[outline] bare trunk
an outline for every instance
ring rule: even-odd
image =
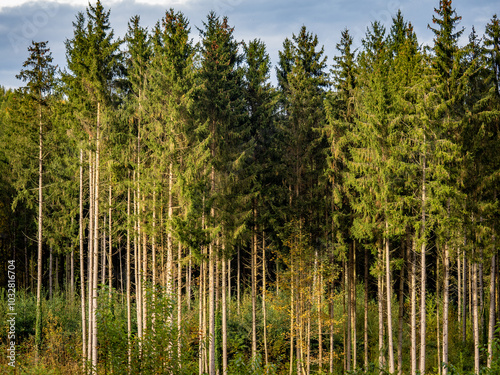
[[[88,296],[88,329],[87,352],[87,360],[90,367],[92,359],[92,337],[93,325],[92,312],[93,304],[92,300],[93,286],[94,249],[94,229],[93,231],[94,223],[93,217],[94,213],[95,178],[94,175],[94,159],[91,152],[89,152],[89,227],[88,234],[89,232],[88,247],[88,275],[87,280],[88,286],[87,290]]]
[[[239,317],[240,315],[240,280],[241,276],[240,263],[240,248],[238,245],[237,252],[237,311]]]
[[[357,344],[356,315],[356,247],[356,243],[354,240],[352,250],[352,261],[350,266],[351,270],[350,292],[351,294],[351,329],[352,333],[351,335],[352,357],[352,367],[354,371],[357,367]]]
[[[80,281],[81,303],[82,341],[83,372],[86,373],[86,361],[85,361],[87,354],[86,350],[87,338],[86,312],[85,293],[85,278],[84,257],[83,250],[84,252],[83,229],[83,161],[83,151],[84,150],[80,149],[80,163],[79,170],[80,174],[79,199],[79,239],[80,261]]]
[[[294,339],[295,326],[294,317],[295,313],[294,308],[294,293],[295,289],[294,282],[294,267],[293,260],[292,256],[290,260],[291,264],[291,287],[290,310],[290,367],[290,375],[294,374],[293,373],[293,359]]]
[[[100,102],[97,105],[97,120],[95,162],[95,174],[94,217],[94,259],[93,280],[94,278],[92,301],[93,299],[92,314],[93,325],[92,330],[92,363],[93,371],[97,373],[97,297],[98,273],[98,250],[99,228],[99,205],[100,159]]]
[[[475,261],[472,265],[472,296],[473,304],[472,308],[473,312],[473,324],[474,346],[474,374],[478,375],[480,370],[480,337],[479,326],[478,295],[478,266]]]
[[[465,252],[464,250],[463,267],[463,271],[462,284],[463,282],[462,291],[463,291],[462,295],[463,299],[462,308],[463,311],[462,316],[462,340],[464,344],[466,342],[467,326],[467,308],[468,302],[467,283],[468,285],[467,276],[467,260],[465,256]]]
[[[35,354],[35,360],[38,364],[42,335],[42,314],[41,307],[42,309],[41,300],[42,276],[42,254],[43,232],[42,233],[43,223],[43,130],[41,104],[39,107],[39,165],[38,188],[38,222],[37,245],[37,296],[36,319],[36,324],[35,345],[36,349]]]
[[[267,335],[267,322],[266,299],[266,253],[265,234],[266,233],[262,232],[262,237],[263,235],[262,242],[262,301],[263,323],[263,339],[265,358],[265,363],[268,367],[268,358]],[[321,365],[321,359],[320,360],[320,367]],[[320,348],[321,346],[321,340],[320,342]],[[319,352],[321,353],[321,347]]]
[[[52,244],[50,244],[49,247],[49,300],[52,300],[53,296],[53,255]]]
[[[494,334],[495,324],[495,302],[496,290],[495,285],[496,263],[496,255],[494,254],[491,260],[490,285],[489,317],[488,330],[488,354],[487,367],[491,368],[492,364],[493,356]]]
[[[407,241],[402,243],[402,249],[403,265],[401,268],[399,282],[399,295],[398,300],[399,304],[398,309],[398,346],[397,350],[398,362],[398,374],[402,375],[403,367],[403,321],[404,313],[403,315],[404,303],[404,292],[405,272],[405,268],[407,263],[406,250],[408,243],[408,239],[405,240]]]
[[[369,248],[365,247],[364,256],[364,289],[365,287],[364,296],[364,367],[367,371],[369,361],[368,356],[368,277],[369,273],[368,260],[368,249]]]
[[[227,359],[227,296],[226,273],[226,260],[223,255],[222,261],[221,274],[222,282],[222,286],[221,290],[222,294],[222,371],[223,375],[227,374],[227,364],[228,366]],[[223,254],[224,252],[224,241],[223,243]]]
[[[411,242],[411,246],[409,252],[409,258],[411,262],[411,273],[410,277],[411,281],[410,291],[411,297],[411,320],[410,327],[411,345],[410,349],[411,355],[411,375],[416,375],[418,367],[417,364],[417,335],[416,316],[417,318],[416,307],[417,303],[416,292],[416,267],[417,269],[416,261],[415,240],[412,236]]]
[[[130,206],[131,202],[130,185],[130,173],[129,171],[128,178],[129,185],[127,189],[127,214],[126,255],[126,289],[127,311],[127,329],[128,351],[128,369],[130,373],[131,357],[131,335],[132,331],[131,300],[131,263],[130,254],[131,250],[130,245],[130,228],[131,224],[130,219]]]
[[[442,362],[446,365],[443,368],[443,375],[448,375],[448,366],[447,368],[448,360],[448,338],[449,316],[449,266],[450,268],[449,261],[450,263],[448,246],[449,245],[445,244],[444,249],[444,283],[443,290],[444,295],[443,308],[443,334],[442,355]]]
[[[383,278],[381,273],[377,276],[378,282],[378,333],[379,343],[378,347],[379,353],[379,364],[380,368],[385,368],[384,343],[384,327],[383,304]],[[378,251],[378,259],[379,267],[383,268],[383,254],[382,249],[379,242]]]
[[[251,255],[251,279],[252,307],[252,360],[256,360],[257,350],[256,322],[256,303],[257,283],[256,279],[257,259],[257,226],[255,222],[257,217],[256,211],[254,208],[254,226],[252,246]]]
[[[423,176],[422,180],[421,221],[421,279],[420,310],[420,374],[424,375],[426,368],[426,237],[425,231],[426,217],[426,213],[425,209],[426,205],[426,158],[424,153],[423,160]],[[425,137],[424,142],[425,144]]]
[[[182,360],[180,360],[181,356],[181,337],[182,308],[181,310],[182,304],[182,246],[180,242],[178,243],[177,266],[177,329],[178,333],[177,342],[177,353],[179,364],[179,369],[181,366]]]
[[[110,304],[112,295],[111,293],[113,285],[112,281],[113,277],[113,266],[112,257],[113,253],[112,242],[112,194],[111,177],[110,175],[109,195],[108,199],[109,209],[109,214],[108,212],[109,217],[108,238],[108,251],[109,249],[108,258],[108,275],[109,293],[108,295],[109,299]]]
[[[352,261],[352,245],[349,246],[348,261],[344,263],[344,293],[347,297],[347,303],[346,305],[344,296],[344,310],[347,306],[346,324],[343,325],[348,327],[346,327],[346,337],[344,338],[345,362],[344,366],[347,372],[351,370],[351,355],[352,333],[351,325],[352,321],[352,305],[351,300],[352,296],[351,289],[351,280],[350,273]]]

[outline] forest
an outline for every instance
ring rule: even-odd
[[[66,66],[55,67],[48,41],[33,41],[19,70],[20,89],[0,89],[0,319],[2,323],[0,369],[1,374],[184,374],[188,375],[333,374],[500,374],[499,211],[497,189],[500,184],[500,21],[494,14],[481,32],[472,29],[466,45],[458,45],[464,30],[451,0],[440,0],[428,21],[434,37],[432,46],[421,45],[411,23],[399,11],[388,26],[376,21],[367,28],[360,48],[354,48],[349,28],[338,32],[337,54],[330,66],[318,37],[304,25],[283,42],[275,67],[262,40],[236,41],[229,18],[210,12],[200,28],[193,30],[184,14],[169,8],[151,31],[142,26],[138,14],[129,19],[127,35],[116,37],[109,21],[110,12],[99,0],[75,16],[72,35],[65,42]]]

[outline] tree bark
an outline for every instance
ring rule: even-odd
[[[443,291],[444,295],[443,308],[443,337],[442,352],[443,356],[442,362],[444,363],[443,370],[443,375],[448,375],[448,339],[449,317],[449,270],[450,266],[449,251],[448,244],[444,244],[444,280]]]
[[[404,313],[403,315],[404,303],[404,293],[405,271],[407,261],[406,252],[406,248],[408,245],[408,238],[402,241],[402,249],[403,265],[401,268],[399,282],[399,296],[398,300],[399,304],[398,309],[398,346],[397,350],[398,362],[398,374],[402,375],[403,367],[403,321]]]
[[[98,274],[98,250],[99,228],[99,194],[100,150],[100,104],[98,101],[97,106],[97,119],[96,140],[95,163],[95,176],[94,215],[94,251],[93,288],[92,301],[93,299],[92,314],[93,325],[92,328],[92,371],[96,373],[97,369],[97,313],[97,296]]]
[[[364,363],[365,371],[367,370],[369,361],[368,356],[368,277],[369,273],[368,260],[368,249],[369,248],[365,247],[364,252],[364,290],[365,288],[364,295]]]
[[[490,291],[489,312],[488,335],[488,352],[487,367],[491,368],[492,364],[493,356],[494,334],[495,324],[495,312],[496,290],[495,285],[496,263],[496,254],[493,254],[491,261],[490,284]],[[493,242],[495,243],[495,239]]]
[[[421,221],[421,280],[420,309],[420,374],[424,375],[426,368],[426,240],[425,236],[426,214],[426,157],[424,153],[423,158],[423,174],[422,178]],[[424,144],[425,142],[425,134],[424,136]]]
[[[81,312],[82,334],[82,348],[83,368],[83,372],[86,373],[86,360],[87,354],[86,349],[87,335],[86,314],[85,291],[85,279],[84,256],[83,225],[83,155],[83,151],[84,150],[80,149],[80,157],[79,176],[80,180],[79,185],[79,239],[80,261],[80,281],[81,303]]]
[[[257,212],[254,206],[253,214],[254,218],[253,241],[252,240],[251,258],[251,288],[252,310],[252,360],[256,360],[257,350],[257,341],[256,330],[257,326],[256,321],[256,308],[257,286],[257,279],[256,275],[257,271],[257,226],[256,222],[257,218]]]
[[[265,233],[263,230],[262,234],[263,238],[262,239],[262,301],[263,323],[263,339],[265,358],[265,363],[268,367],[268,358],[267,335],[267,321],[266,298],[266,248],[265,237]],[[321,357],[321,340],[320,342],[320,359]],[[321,365],[321,358],[320,360],[320,367]]]
[[[222,260],[221,274],[222,280],[222,286],[221,290],[222,294],[222,374],[225,375],[227,372],[227,368],[228,364],[227,359],[227,296],[226,273],[226,259],[224,254]],[[224,240],[223,242],[223,254],[224,252]]]
[[[129,185],[127,188],[127,211],[126,250],[126,289],[127,311],[127,329],[128,351],[128,370],[130,374],[131,358],[131,335],[132,331],[131,300],[131,261],[130,257],[131,253],[130,242],[130,228],[131,224],[130,219],[130,206],[131,202],[130,185],[130,171],[128,174],[128,181]]]
[[[416,262],[415,239],[413,236],[411,242],[411,247],[409,250],[409,258],[411,262],[411,276],[410,274],[411,284],[410,290],[411,298],[411,319],[410,327],[411,345],[410,349],[411,355],[411,375],[416,375],[418,370],[417,359],[417,333],[416,316],[417,318],[416,305],[417,305],[416,292],[417,285],[416,284],[416,269],[417,267]]]
[[[42,314],[41,307],[42,309],[41,299],[42,277],[42,254],[43,232],[43,126],[42,119],[41,104],[39,104],[39,157],[38,194],[38,222],[37,245],[37,300],[36,315],[35,352],[35,360],[38,364],[42,335]]]
[[[474,374],[478,375],[480,370],[480,337],[479,326],[478,295],[478,266],[475,261],[472,265],[472,297],[473,323],[474,347]]]

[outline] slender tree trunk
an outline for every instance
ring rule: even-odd
[[[333,280],[331,280],[330,285],[330,293],[328,306],[330,322],[329,321],[330,329],[330,354],[329,358],[330,366],[329,373],[333,375],[333,354],[334,354],[333,350],[334,340],[333,342],[334,336],[333,337],[334,331],[334,320],[333,322],[334,314],[333,296],[334,296]]]
[[[265,363],[268,367],[268,358],[267,335],[267,321],[266,298],[266,248],[265,237],[265,233],[263,230],[262,234],[263,238],[262,239],[262,301],[263,323],[263,339],[265,358]],[[320,367],[321,365],[321,359],[320,361]],[[321,348],[319,352],[321,353]],[[320,345],[321,347],[321,340]]]
[[[129,185],[127,188],[127,211],[126,250],[126,289],[127,311],[127,320],[128,360],[128,370],[130,374],[131,358],[131,335],[132,331],[131,300],[131,261],[130,257],[131,253],[130,242],[130,228],[131,224],[130,219],[130,206],[131,202],[130,185],[130,171],[128,174],[128,181]]]
[[[37,300],[36,315],[35,352],[35,360],[38,364],[41,345],[42,333],[42,307],[41,300],[42,278],[42,254],[43,232],[43,128],[41,107],[41,103],[39,106],[39,157],[38,194],[38,222],[37,245]]]
[[[464,249],[463,271],[463,275],[462,279],[463,285],[462,289],[463,301],[462,306],[463,310],[462,319],[462,340],[465,345],[466,340],[467,328],[467,312],[468,298],[467,287],[468,283],[467,276],[467,260],[465,256],[465,251]]]
[[[457,309],[458,315],[458,322],[461,323],[462,321],[462,259],[461,250],[459,247],[458,251],[457,262],[457,275],[458,279],[457,281],[458,303]]]
[[[182,363],[181,358],[181,348],[182,350],[181,342],[182,334],[181,336],[182,308],[182,247],[181,242],[178,242],[177,267],[177,329],[178,333],[177,342],[177,355],[179,363],[179,369]]]
[[[53,296],[53,251],[52,244],[50,244],[49,247],[49,300],[52,300]]]
[[[240,254],[240,246],[238,246],[237,249],[237,312],[239,317],[240,315],[240,306],[241,302],[240,297],[240,292],[241,276],[240,263],[241,265]]]
[[[252,360],[256,360],[257,350],[256,322],[256,306],[257,282],[256,278],[257,262],[257,224],[256,226],[257,213],[255,207],[253,212],[254,216],[254,225],[252,246],[251,253],[251,279],[252,307]]]
[[[95,168],[93,154],[89,150],[89,224],[88,255],[88,275],[87,279],[88,285],[87,291],[88,295],[88,324],[87,359],[89,366],[91,366],[92,358],[92,343],[93,321],[92,316],[93,302],[92,298],[93,288],[94,249],[94,211],[95,199],[94,201],[95,189],[94,187],[95,183]]]
[[[344,311],[347,307],[347,312],[346,321],[344,327],[346,326],[346,337],[344,337],[344,343],[345,353],[344,366],[346,371],[351,371],[351,356],[352,334],[351,324],[352,322],[352,305],[351,300],[352,296],[351,291],[351,276],[350,278],[352,259],[352,244],[350,244],[348,252],[348,260],[344,262],[344,295],[347,296],[347,305],[344,298]]]
[[[148,295],[146,290],[147,286],[148,267],[147,258],[147,237],[145,225],[145,219],[146,217],[145,210],[144,193],[142,199],[142,208],[144,224],[144,228],[142,232],[143,237],[142,244],[142,286],[141,290],[142,298],[141,296],[142,302],[142,316],[143,330],[143,334],[146,334],[147,330],[148,317],[147,310],[148,305],[147,304],[147,299]]]
[[[215,360],[216,362],[215,353],[215,278],[216,280],[215,273],[216,252],[213,241],[211,241],[209,247],[209,270],[208,268],[209,276],[209,375],[215,375]],[[212,164],[211,173],[211,191],[213,195],[215,192],[215,169]],[[212,223],[215,221],[215,209],[212,204],[210,212]],[[213,149],[212,150],[212,157],[214,156]]]
[[[356,241],[353,241],[352,254],[352,261],[350,265],[351,271],[350,294],[351,292],[351,329],[352,333],[351,335],[352,357],[352,367],[354,371],[357,367],[357,345],[356,314],[356,245]]]
[[[478,266],[475,261],[472,265],[472,296],[473,323],[474,347],[474,374],[478,375],[480,370],[480,337],[479,326],[478,295]]]
[[[426,157],[424,153],[423,158],[423,166],[422,189],[422,198],[421,203],[422,207],[421,220],[421,281],[420,308],[420,374],[424,375],[426,370],[426,240],[425,235],[426,226],[425,228],[426,220],[426,199],[427,201],[426,192]],[[424,144],[425,142],[425,134],[424,136]]]
[[[323,282],[322,265],[321,262],[319,268],[317,297],[318,315],[318,351],[319,371],[322,372],[323,366],[323,334],[322,330],[323,322],[322,310],[323,302],[322,304],[323,292]]]
[[[449,317],[449,270],[450,266],[449,251],[448,244],[444,244],[444,282],[443,291],[444,295],[443,308],[443,338],[442,351],[443,357],[442,362],[446,365],[443,368],[443,375],[448,375],[448,339]]]
[[[416,284],[416,270],[417,266],[416,263],[415,238],[412,237],[411,242],[411,246],[409,250],[409,257],[411,264],[411,273],[410,277],[411,281],[410,291],[411,307],[411,319],[410,327],[411,345],[410,349],[411,355],[411,375],[416,375],[418,367],[417,364],[417,330],[416,319],[417,315],[416,308],[417,303],[416,292],[417,285]]]
[[[187,274],[187,285],[186,296],[187,308],[189,312],[191,309],[191,298],[192,292],[191,292],[192,272],[192,251],[190,247],[189,250],[189,256]]]
[[[291,264],[291,287],[290,310],[290,375],[294,374],[293,373],[293,359],[294,339],[295,326],[294,317],[295,313],[294,308],[295,299],[294,272],[294,261],[292,255],[290,260]]]
[[[368,260],[368,249],[369,248],[365,247],[364,252],[364,289],[365,287],[364,296],[364,366],[366,372],[367,370],[369,361],[368,356],[368,277],[369,273]]]
[[[405,272],[405,268],[407,263],[406,252],[406,248],[408,245],[408,239],[402,241],[402,249],[403,265],[401,268],[399,282],[399,296],[398,300],[399,304],[398,309],[398,346],[397,350],[398,362],[398,374],[402,375],[403,367],[403,321],[404,313],[403,315],[404,303],[404,292]]]
[[[222,260],[222,265],[221,269],[222,287],[221,291],[222,293],[222,370],[222,374],[225,375],[227,372],[227,368],[228,364],[227,359],[227,301],[226,268],[226,259],[223,254]],[[224,254],[224,245],[225,241],[223,239],[223,252]]]
[[[387,315],[387,323],[388,343],[389,371],[392,375],[395,370],[394,352],[393,343],[392,311],[392,286],[390,264],[390,243],[388,237],[388,223],[386,220],[386,229],[385,250],[385,263],[386,285],[386,293]]]
[[[79,185],[79,239],[80,261],[80,281],[81,303],[81,312],[82,334],[82,348],[83,368],[83,372],[86,373],[86,356],[87,358],[86,346],[87,342],[86,319],[85,286],[85,279],[84,256],[83,251],[84,253],[83,222],[83,151],[84,150],[80,149],[80,157],[79,176],[80,180]]]
[[[378,282],[378,325],[379,347],[379,364],[380,368],[385,368],[384,343],[384,327],[383,304],[383,277],[381,273],[377,276]],[[383,269],[383,252],[379,242],[378,251],[378,257],[379,267]]]
[[[173,200],[172,202],[173,194],[173,178],[172,163],[169,164],[168,200],[168,222],[167,245],[167,285],[166,289],[167,295],[171,296],[172,292],[173,264],[173,246],[172,231],[171,231],[173,219]]]
[[[495,324],[495,310],[496,290],[495,285],[496,263],[496,256],[494,253],[491,260],[490,285],[489,317],[488,330],[488,352],[487,367],[491,368],[492,364],[493,356],[494,334]],[[495,243],[495,238],[492,242]]]
[[[440,363],[441,359],[441,338],[440,319],[441,319],[440,315],[441,293],[441,283],[440,285],[441,278],[440,273],[441,267],[439,253],[436,258],[436,293],[435,297],[436,307],[436,338],[437,354],[436,359],[437,363],[436,363],[438,370],[438,375],[441,375],[441,367]]]
[[[112,293],[111,293],[113,285],[113,263],[112,259],[113,254],[112,237],[112,196],[111,175],[110,177],[109,193],[108,200],[109,210],[108,214],[109,218],[108,237],[108,247],[109,251],[108,256],[108,274],[109,294],[108,294],[110,305],[111,303]]]
[[[94,271],[93,293],[92,297],[93,301],[92,316],[93,323],[92,332],[92,362],[93,372],[97,373],[97,362],[98,364],[97,356],[97,295],[98,273],[98,250],[99,228],[99,186],[100,178],[99,180],[100,160],[100,103],[97,103],[97,127],[96,131],[95,172],[94,219],[94,266],[93,273]]]

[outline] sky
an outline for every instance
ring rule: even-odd
[[[420,44],[433,45],[433,35],[426,25],[432,23],[433,9],[439,5],[439,0],[248,0],[101,0],[104,7],[111,10],[110,23],[117,38],[125,35],[128,22],[133,15],[141,16],[141,25],[151,30],[169,8],[183,12],[190,22],[192,39],[199,40],[198,28],[202,27],[208,13],[213,10],[220,16],[227,16],[230,25],[234,27],[235,40],[248,41],[258,38],[264,41],[274,67],[284,40],[299,32],[304,24],[308,31],[318,36],[319,44],[323,46],[329,67],[332,65],[342,29],[348,28],[353,36],[355,46],[359,47],[369,25],[375,21],[380,21],[389,29],[394,15],[400,8],[405,19],[413,24]],[[0,0],[0,85],[12,89],[23,85],[16,77],[28,55],[27,47],[34,41],[47,41],[53,57],[53,63],[62,69],[66,65],[64,41],[73,37],[73,23],[78,12],[85,12],[89,0]],[[454,0],[453,6],[462,18],[459,26],[466,28],[459,43],[465,45],[473,25],[479,37],[483,35],[485,26],[496,12],[500,14],[500,5],[497,0]],[[276,81],[273,67],[272,82]]]

